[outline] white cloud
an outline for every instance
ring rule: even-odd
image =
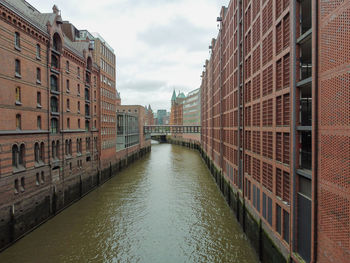
[[[170,100],[174,87],[186,93],[200,86],[200,75],[203,69],[204,60],[208,58],[208,48],[211,39],[217,35],[216,18],[219,14],[221,6],[228,4],[228,0],[103,0],[96,1],[92,0],[55,0],[27,0],[41,12],[51,12],[52,5],[56,4],[62,12],[62,18],[71,22],[79,29],[86,29],[92,32],[99,32],[106,41],[114,48],[117,59],[117,88],[121,95],[123,104],[150,104],[154,110],[162,108],[170,109]]]

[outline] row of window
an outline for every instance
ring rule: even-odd
[[[21,51],[21,43],[20,36],[19,32],[15,32],[14,38],[14,42],[15,48],[16,50]],[[40,60],[41,58],[41,48],[39,44],[37,44],[36,47],[36,58]]]

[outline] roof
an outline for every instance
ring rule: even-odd
[[[181,93],[178,93],[180,94],[176,97],[182,99],[187,97],[185,95],[182,91]]]
[[[175,101],[176,99],[176,93],[174,89],[173,94],[171,100],[171,101]]]
[[[0,0],[1,4],[2,3],[16,13],[26,19],[35,26],[39,29],[45,33],[47,33],[47,29],[46,26],[47,22],[53,23],[56,17],[56,13],[41,13],[35,8],[27,2],[24,0]]]

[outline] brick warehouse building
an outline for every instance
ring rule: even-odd
[[[106,57],[115,64],[115,55],[101,50],[98,43],[101,37],[88,38],[85,30],[80,31],[67,21],[62,21],[59,9],[54,5],[52,13],[41,13],[24,0],[0,0],[0,56],[1,60],[0,75],[0,212],[0,249],[4,247],[63,208],[89,191],[113,173],[116,163],[116,124],[115,107],[116,95],[113,68],[99,65],[101,61],[96,59]],[[101,158],[104,138],[101,127],[110,127],[109,141],[114,140],[113,150]],[[108,169],[108,173],[101,173],[100,159],[102,163],[113,161],[113,169]],[[104,118],[107,110],[111,113],[109,118]],[[100,45],[107,45],[104,41]],[[101,52],[100,57],[95,54]],[[105,75],[102,71],[108,71]]]
[[[239,219],[263,262],[281,262],[291,258],[293,262],[349,262],[350,254],[350,96],[349,84],[350,80],[350,1],[327,1],[251,0],[237,1],[231,0],[227,8],[223,7],[218,20],[220,28],[217,38],[212,40],[210,60],[206,61],[201,83],[202,130],[201,141],[206,160],[212,171],[216,171],[224,177],[237,199],[236,211]]]

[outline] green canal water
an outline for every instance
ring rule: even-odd
[[[138,262],[142,263],[223,262],[251,263],[259,261],[231,211],[216,186],[204,163],[197,152],[183,147],[166,144],[154,144],[151,153],[124,170],[100,187],[41,226],[0,254],[0,262],[32,262],[36,263],[67,262]]]

